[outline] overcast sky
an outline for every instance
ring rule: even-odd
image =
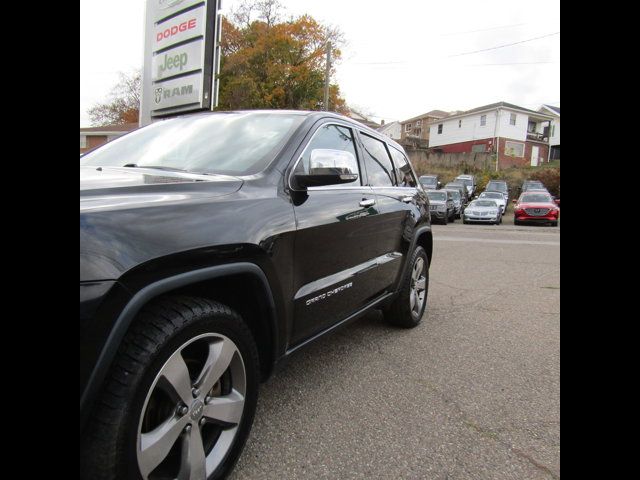
[[[518,0],[297,0],[281,0],[287,14],[297,16],[306,12],[322,23],[339,27],[347,41],[333,81],[339,84],[343,96],[350,106],[372,116],[375,121],[403,120],[431,110],[464,110],[499,101],[505,101],[535,109],[542,103],[560,106],[560,21],[559,0],[538,0],[534,2]],[[144,0],[80,0],[80,126],[90,126],[86,110],[96,102],[104,100],[117,80],[118,71],[129,71],[143,67]],[[239,0],[223,0],[223,13],[238,5]],[[493,47],[521,42],[501,49]]]

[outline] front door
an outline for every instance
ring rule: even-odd
[[[539,158],[539,147],[537,146],[532,146],[531,159],[531,166],[538,166]]]
[[[377,247],[380,226],[375,194],[363,178],[364,171],[359,162],[352,170],[359,173],[359,179],[349,184],[320,187],[309,187],[306,192],[293,192],[293,201],[297,227],[294,251],[294,323],[292,327],[291,347],[354,313],[376,297]],[[328,123],[319,127],[304,150],[294,171],[306,171],[312,149],[337,149],[351,152],[358,159],[353,130],[345,124]]]

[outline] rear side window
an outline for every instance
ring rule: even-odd
[[[402,152],[391,146],[389,146],[389,150],[393,159],[396,171],[396,177],[398,180],[398,186],[411,187],[416,187],[417,183],[408,161]],[[427,180],[432,184],[436,183],[435,178]]]
[[[319,128],[311,141],[305,149],[295,169],[296,173],[308,173],[311,155],[311,152],[315,149],[331,149],[351,152],[357,160],[357,156],[352,132],[350,128],[333,124],[328,124]],[[356,159],[351,171],[359,173],[359,178],[353,182],[342,184],[345,185],[359,185],[361,177]]]
[[[395,176],[392,163],[383,142],[361,133],[364,150],[364,160],[366,167],[368,179],[368,185],[373,186],[395,186]]]

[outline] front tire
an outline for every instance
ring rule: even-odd
[[[425,251],[421,246],[417,246],[413,253],[408,267],[403,278],[398,296],[383,312],[386,321],[393,325],[405,328],[413,328],[419,324],[426,308],[428,292],[429,278],[429,265],[427,256]]]
[[[250,331],[237,313],[222,304],[201,298],[181,296],[157,299],[142,309],[120,346],[89,424],[81,455],[81,478],[100,480],[170,478],[220,479],[228,475],[240,454],[250,431],[256,407],[259,379],[259,361],[256,347]]]

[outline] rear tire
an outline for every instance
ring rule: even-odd
[[[259,378],[259,361],[256,346],[250,331],[239,315],[225,305],[202,298],[178,296],[156,299],[141,310],[121,344],[91,418],[81,445],[81,478],[96,480],[136,479],[147,478],[151,473],[172,478],[188,475],[189,471],[202,472],[198,477],[209,480],[224,478],[228,475],[243,449],[252,424],[257,402]],[[145,451],[138,448],[146,443]],[[208,467],[206,459],[213,459]]]
[[[429,265],[427,256],[425,251],[421,246],[417,246],[412,255],[408,267],[402,280],[399,294],[393,302],[383,310],[385,320],[390,324],[405,328],[413,328],[419,324],[426,309],[429,283]]]

